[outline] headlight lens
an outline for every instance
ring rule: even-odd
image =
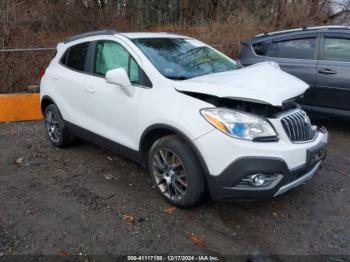
[[[211,108],[207,109],[202,109],[201,113],[204,118],[215,127],[225,133],[236,138],[248,140],[254,140],[260,138],[277,138],[277,134],[270,124],[270,123],[263,119],[255,115],[239,111],[221,108]]]

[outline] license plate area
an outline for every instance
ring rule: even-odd
[[[328,144],[324,143],[320,145],[318,145],[310,149],[308,149],[307,154],[307,163],[308,169],[313,167],[314,165],[320,161],[325,159],[327,151],[327,145]]]

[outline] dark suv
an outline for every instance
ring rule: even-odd
[[[261,34],[250,40],[243,42],[243,47],[238,57],[241,63],[245,66],[264,61],[273,61],[278,63],[283,70],[307,82],[310,86],[302,98],[298,98],[298,102],[302,105],[304,109],[320,113],[346,117],[350,117],[350,27],[338,26],[326,26],[322,27],[308,27],[283,31]]]

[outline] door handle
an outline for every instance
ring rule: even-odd
[[[87,92],[91,93],[95,93],[95,91],[93,87],[91,86],[87,86],[86,89]]]
[[[55,74],[53,74],[52,77],[54,80],[58,80],[60,78]]]
[[[320,69],[318,72],[321,74],[327,74],[325,75],[335,74],[338,72],[331,69],[326,68],[324,69]]]

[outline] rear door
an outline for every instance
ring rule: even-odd
[[[51,90],[54,94],[55,100],[65,120],[82,127],[86,127],[85,101],[84,98],[87,79],[86,69],[87,65],[87,58],[90,42],[84,42],[72,46],[68,48],[60,60],[60,70],[55,71],[52,76],[54,80],[56,87]]]
[[[312,102],[313,105],[343,110],[350,110],[350,35],[337,33],[325,33],[321,41],[320,58],[317,67],[317,76],[316,81],[317,91]]]

